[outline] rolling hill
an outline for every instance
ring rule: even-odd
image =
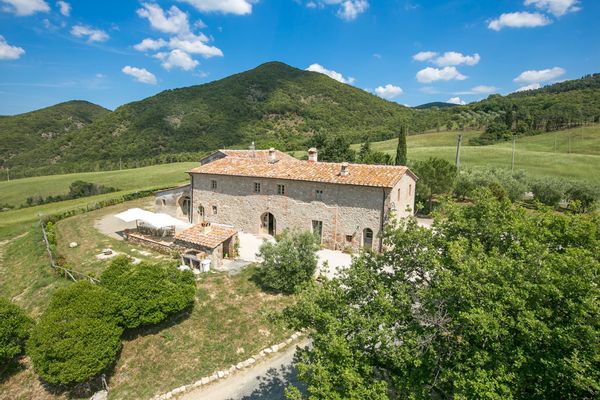
[[[600,120],[600,74],[590,75],[577,80],[558,83],[540,89],[503,96],[491,95],[487,99],[464,106],[445,107],[409,108],[382,99],[358,88],[338,82],[322,74],[302,70],[277,62],[269,62],[254,69],[201,85],[164,91],[154,96],[124,105],[111,112],[89,103],[75,101],[12,117],[0,117],[0,167],[10,167],[12,177],[19,177],[74,172],[107,170],[169,162],[197,160],[200,154],[222,147],[244,147],[253,141],[260,147],[274,146],[282,150],[296,150],[310,146],[313,134],[344,135],[352,142],[387,140],[395,137],[401,123],[407,124],[411,133],[420,133],[430,130],[483,130],[492,123],[509,121],[512,129],[533,133],[567,128],[580,122]]]

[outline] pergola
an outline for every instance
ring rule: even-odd
[[[174,230],[178,229],[183,229],[190,228],[191,224],[163,213],[155,213],[138,208],[132,208],[115,215],[115,217],[125,222],[131,222],[136,221],[136,226],[139,230],[139,223],[141,222],[143,226],[146,226],[158,230],[163,230],[166,228],[170,228]]]

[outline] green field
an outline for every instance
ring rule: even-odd
[[[80,180],[106,186],[111,186],[123,191],[141,190],[178,184],[188,181],[186,171],[199,164],[195,162],[180,163],[164,164],[134,169],[112,171],[80,173],[34,177],[0,182],[0,204],[6,204],[18,206],[26,202],[27,197],[36,196],[46,197],[50,195],[68,194],[70,184],[75,181]]]
[[[515,169],[524,171],[532,176],[554,176],[600,183],[600,125],[579,128],[519,138],[516,143]],[[477,136],[479,133],[474,131],[462,132],[437,132],[410,136],[407,139],[409,161],[425,160],[429,157],[438,157],[455,162],[457,137],[459,133],[464,134],[461,150],[461,164],[463,168],[487,166],[503,168],[511,168],[512,143],[504,142],[487,146],[469,146],[469,139]],[[371,143],[371,148],[395,156],[397,139]],[[360,149],[360,144],[355,144],[351,147],[356,150]]]

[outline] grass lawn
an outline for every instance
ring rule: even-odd
[[[106,186],[111,186],[123,191],[143,190],[188,182],[189,178],[186,171],[198,165],[195,161],[157,165],[140,168],[115,171],[93,172],[34,177],[0,182],[0,204],[7,204],[18,206],[26,202],[27,197],[38,196],[46,197],[52,195],[67,194],[70,184],[76,180],[80,180]]]

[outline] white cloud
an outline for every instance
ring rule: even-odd
[[[525,0],[525,6],[533,5],[537,8],[544,11],[552,13],[554,16],[559,17],[567,13],[574,12],[581,10],[578,0]]]
[[[166,46],[167,42],[165,40],[161,39],[156,40],[150,38],[146,38],[139,43],[133,46],[135,50],[142,51],[153,50],[157,50],[165,46]]]
[[[338,17],[344,20],[349,21],[355,20],[359,15],[367,10],[369,5],[368,1],[364,0],[346,0],[341,3],[339,9],[337,13]]]
[[[105,32],[99,29],[96,29],[88,26],[82,25],[74,25],[70,31],[72,35],[80,38],[87,37],[87,41],[91,43],[92,42],[103,42],[109,39],[109,35]]]
[[[530,70],[522,72],[519,76],[514,79],[515,82],[524,83],[537,83],[552,80],[564,74],[565,74],[566,70],[562,68],[558,67],[548,69],[540,70]]]
[[[319,64],[314,63],[305,69],[308,71],[317,72],[328,76],[331,78],[343,83],[350,84],[354,83],[355,79],[351,77],[345,77],[340,73],[336,71],[327,69]]]
[[[521,92],[525,91],[538,89],[541,88],[541,84],[539,83],[532,83],[521,87],[516,90],[516,92]]]
[[[494,86],[483,85],[479,85],[472,88],[471,91],[476,94],[484,94],[493,93],[497,91],[497,88]]]
[[[204,34],[198,35],[190,34],[182,37],[174,37],[169,40],[168,46],[173,49],[178,49],[187,53],[198,54],[205,58],[218,57],[223,57],[223,52],[219,48],[205,44],[209,40]]]
[[[195,60],[187,53],[179,49],[175,49],[167,53],[165,52],[157,53],[154,57],[159,59],[163,61],[161,65],[166,69],[169,70],[173,68],[179,68],[183,70],[188,71],[193,69],[200,63]]]
[[[392,99],[402,95],[403,91],[400,87],[390,84],[388,84],[384,86],[380,86],[375,89],[375,93],[380,97],[387,99]]]
[[[121,70],[124,74],[134,77],[137,81],[142,83],[155,85],[157,82],[155,75],[143,68],[132,67],[130,66],[126,66]]]
[[[0,2],[4,4],[2,8],[2,11],[13,13],[19,16],[26,16],[31,15],[37,12],[47,12],[51,10],[47,3],[43,0],[0,0]]]
[[[57,4],[60,12],[63,16],[68,17],[69,17],[71,12],[71,8],[72,8],[70,4],[64,1],[60,0],[56,2],[58,3]]]
[[[416,77],[417,81],[423,83],[428,83],[439,80],[449,81],[450,80],[464,80],[468,78],[459,72],[453,65],[452,67],[437,68],[429,67],[423,69],[417,72]]]
[[[500,17],[489,22],[488,27],[490,29],[498,31],[505,27],[515,28],[534,27],[546,26],[552,22],[549,18],[544,15],[539,13],[519,12],[514,12],[512,13],[505,13],[500,15]]]
[[[350,21],[354,20],[368,9],[370,3],[366,0],[311,0],[306,3],[307,8],[324,8],[325,6],[334,5],[339,6],[336,15],[343,20]]]
[[[252,13],[252,7],[253,1],[245,0],[180,0],[193,6],[198,10],[202,12],[215,12],[227,14],[228,13],[238,15],[244,15]]]
[[[9,45],[6,41],[4,37],[0,34],[0,60],[15,60],[20,58],[25,52],[24,48]]]
[[[464,55],[461,53],[453,51],[449,51],[438,57],[433,60],[434,63],[439,66],[455,66],[464,64],[470,66],[476,65],[480,60],[480,55],[476,53],[470,56],[468,55]]]
[[[413,59],[417,61],[426,61],[431,59],[437,56],[438,54],[437,52],[429,51],[423,51],[413,55]]]
[[[452,104],[460,105],[464,105],[467,103],[459,97],[451,97],[445,102]]]
[[[138,16],[148,19],[152,27],[157,30],[165,33],[176,34],[190,33],[188,15],[175,6],[172,6],[166,13],[158,4],[150,3],[142,3],[142,8],[137,10]]]

